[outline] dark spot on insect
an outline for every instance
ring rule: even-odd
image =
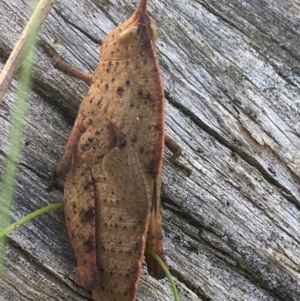
[[[150,174],[153,178],[156,178],[157,174],[157,169],[158,163],[156,159],[154,159],[147,165],[147,169]]]
[[[143,95],[143,90],[142,89],[138,89],[138,95],[141,96]]]
[[[95,134],[96,136],[100,135],[100,131],[96,131]]]
[[[87,190],[92,186],[92,182],[90,181],[86,183],[83,188],[85,189],[83,190]]]
[[[127,143],[126,138],[124,137],[119,137],[118,141],[117,142],[117,146],[120,148],[125,147]]]
[[[108,90],[109,88],[109,84],[106,83],[105,85],[105,89]]]
[[[84,240],[84,244],[87,249],[87,252],[91,252],[95,250],[95,245],[94,241],[93,236],[90,236],[85,242]]]
[[[101,101],[102,103],[103,97],[102,95],[101,98],[97,101],[97,105],[100,105]]]
[[[112,62],[110,60],[108,63],[109,68],[112,64]]]
[[[114,82],[115,80],[115,78],[112,78],[111,82]]]
[[[142,146],[139,147],[139,151],[142,155],[144,151],[144,147]]]
[[[89,143],[85,143],[81,145],[80,144],[81,150],[85,151],[89,149],[90,148],[90,144]]]
[[[95,209],[96,208],[93,207],[89,208],[89,209],[82,212],[82,218],[83,222],[92,222],[93,218],[94,220],[95,214]]]
[[[141,250],[143,245],[141,240],[139,240],[135,245],[135,249],[134,247],[135,251],[137,251]]]
[[[151,100],[151,95],[148,91],[145,96],[147,100],[151,101],[149,100]]]
[[[128,88],[130,85],[130,80],[126,80],[126,81],[125,83]]]
[[[124,88],[120,86],[121,87],[118,87],[116,91],[117,91],[117,94],[121,97],[122,97],[124,92]]]
[[[110,71],[109,67],[108,69],[107,67],[106,72],[109,73]]]

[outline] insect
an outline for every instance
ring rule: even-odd
[[[166,264],[163,247],[160,206],[161,179],[164,144],[173,152],[173,161],[181,154],[181,148],[171,138],[165,135],[164,112],[164,93],[160,69],[156,53],[155,41],[157,37],[157,31],[151,24],[147,11],[147,0],[140,0],[135,11],[130,18],[116,28],[103,39],[101,47],[100,63],[92,76],[75,69],[61,59],[48,47],[44,46],[54,63],[54,67],[89,83],[90,89],[80,106],[78,115],[61,159],[54,171],[52,179],[59,173],[68,173],[64,188],[66,221],[71,242],[77,259],[79,283],[86,289],[91,290],[95,301],[134,300],[137,292],[137,285],[140,275],[144,253],[149,274],[158,280],[164,277],[164,272],[149,254],[145,253],[145,246],[151,247]]]

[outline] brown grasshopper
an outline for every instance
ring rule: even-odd
[[[48,47],[44,46],[54,63],[54,67],[83,80],[91,85],[89,91],[80,106],[78,114],[63,155],[53,174],[52,180],[57,173],[68,173],[64,187],[66,220],[70,238],[77,259],[79,283],[86,289],[93,290],[94,301],[130,301],[135,300],[144,252],[149,274],[158,280],[164,277],[163,270],[145,250],[145,245],[151,248],[166,263],[163,247],[160,206],[161,178],[164,144],[174,153],[173,160],[181,154],[181,148],[172,139],[165,135],[164,110],[164,93],[160,69],[156,53],[155,41],[157,37],[157,31],[151,24],[147,11],[147,0],[140,0],[135,11],[130,18],[116,28],[104,38],[101,47],[100,63],[92,76],[75,69],[61,59]]]

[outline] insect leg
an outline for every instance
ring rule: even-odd
[[[167,135],[165,135],[165,145],[173,154],[169,159],[174,165],[178,167],[188,176],[190,176],[192,172],[191,169],[186,166],[182,163],[177,160],[182,154],[182,147],[174,140],[169,136]]]
[[[78,116],[71,133],[70,135],[63,154],[60,161],[57,166],[53,168],[50,179],[48,187],[45,189],[50,192],[52,188],[56,177],[60,174],[65,174],[70,170],[72,161],[72,158],[75,148],[77,145],[80,135],[84,129],[83,128],[82,121],[78,114]]]
[[[147,233],[146,246],[156,253],[165,264],[167,266],[168,266],[166,258],[164,252],[163,244],[162,227],[162,220],[160,204],[161,184],[161,172],[158,179],[154,184],[152,195],[152,205],[149,223]],[[149,275],[156,279],[162,279],[166,276],[163,270],[156,260],[147,252],[145,252],[145,259]]]
[[[50,46],[45,43],[45,42],[41,41],[40,44],[47,54],[51,59],[52,65],[53,63],[54,68],[70,76],[74,77],[87,83],[87,84],[91,84],[92,79],[92,75],[89,74],[81,71],[62,59]]]

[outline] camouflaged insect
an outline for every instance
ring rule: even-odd
[[[157,34],[147,13],[147,0],[140,0],[133,15],[104,38],[101,47],[100,63],[91,80],[91,86],[81,105],[63,156],[55,171],[56,173],[64,172],[70,168],[65,184],[65,213],[69,235],[77,259],[79,283],[86,289],[93,290],[93,300],[98,301],[131,301],[135,299],[144,255],[145,254],[149,275],[159,279],[164,277],[164,272],[149,254],[145,253],[145,246],[152,248],[165,263],[166,261],[163,251],[160,206],[161,177],[164,145],[165,141],[164,108],[164,93],[159,65],[156,54],[155,43]]]

